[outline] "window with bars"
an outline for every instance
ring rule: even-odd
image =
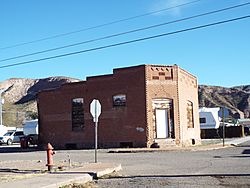
[[[82,131],[84,127],[84,102],[83,98],[75,98],[73,99],[72,100],[72,131]]]

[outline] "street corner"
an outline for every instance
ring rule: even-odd
[[[78,183],[86,183],[92,181],[93,179],[97,179],[111,174],[117,172],[121,170],[121,164],[107,163],[85,163],[87,164],[82,164],[81,166],[69,168],[65,170],[57,171],[51,171],[50,173],[46,173],[41,176],[35,176],[28,178],[21,179],[14,181],[5,182],[0,186],[3,187],[20,187],[21,184],[21,188],[28,187],[32,188],[39,187],[47,187],[45,188],[54,187],[52,188],[57,187]]]

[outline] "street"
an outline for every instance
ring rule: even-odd
[[[205,151],[170,151],[158,152],[136,153],[108,153],[107,150],[98,150],[98,162],[103,162],[120,163],[123,169],[118,173],[104,179],[97,180],[91,185],[94,187],[167,187],[236,187],[250,187],[250,159],[250,141],[240,145],[241,146]],[[24,165],[29,161],[40,161],[39,164],[41,168],[46,169],[46,151],[33,151],[21,152],[18,146],[7,147],[5,146],[1,146],[0,151],[0,161],[1,166],[0,172],[2,173],[6,168],[5,164],[10,163],[15,166],[12,168],[18,168],[18,162]],[[85,163],[94,162],[94,150],[58,150],[54,156],[55,163],[59,163],[61,161],[67,161],[70,159],[71,163]]]
[[[186,151],[182,152],[144,153],[142,158],[140,154],[129,154],[126,160],[124,155],[122,156],[124,160],[122,163],[124,170],[120,172],[121,177],[99,180],[95,182],[95,186],[100,187],[250,187],[250,182],[249,178],[250,174],[250,163],[249,159],[250,155],[250,142],[246,142],[239,147],[227,148],[218,150],[190,152]]]

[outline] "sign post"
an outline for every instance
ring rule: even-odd
[[[225,110],[226,109],[222,108],[222,115],[223,129],[223,148],[225,145],[225,121],[224,123],[225,115]]]
[[[100,100],[94,99],[93,100],[90,105],[90,110],[91,114],[93,117],[93,121],[95,124],[95,163],[97,163],[97,156],[98,140],[98,119],[101,113],[101,105],[99,101]]]
[[[222,124],[223,128],[222,126],[223,130],[222,128],[223,134],[223,148],[225,145],[225,117],[226,119],[229,115],[229,110],[227,108],[223,107],[222,107],[219,112],[219,115],[222,119]]]

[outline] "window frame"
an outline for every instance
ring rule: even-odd
[[[71,101],[71,121],[72,131],[76,132],[81,131],[83,131],[85,123],[84,114],[84,98],[80,97],[76,98],[73,98]]]
[[[127,104],[127,95],[125,94],[115,94],[117,95],[113,95],[112,98],[113,107],[125,107]],[[119,102],[116,101],[119,100]]]

